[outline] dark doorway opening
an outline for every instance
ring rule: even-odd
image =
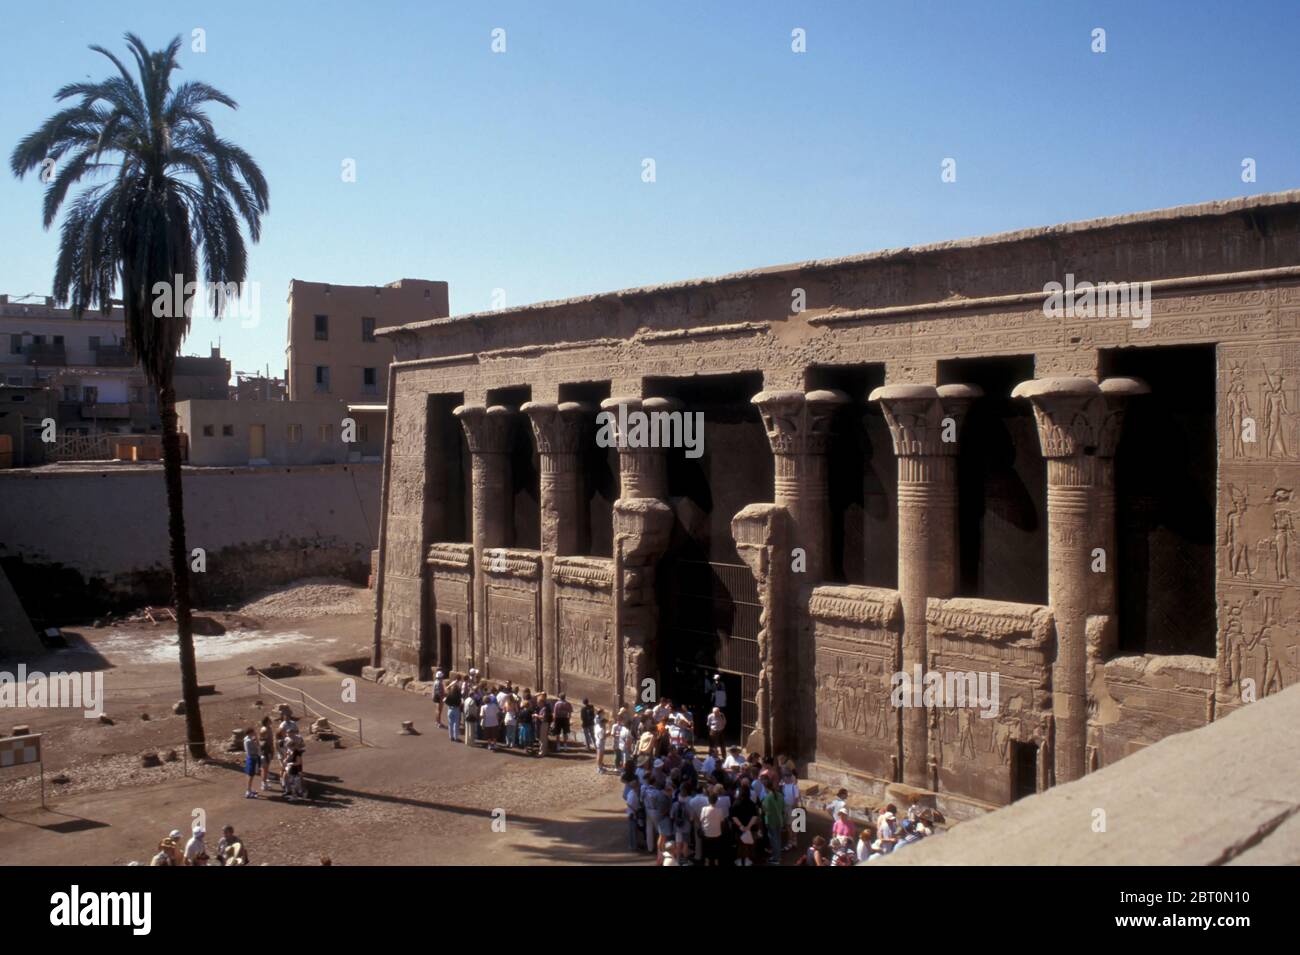
[[[463,394],[429,395],[426,422],[426,493],[430,499],[426,508],[427,542],[469,542],[472,522],[469,494],[471,464],[467,441],[463,429],[453,413],[455,408],[464,403]]]
[[[825,573],[830,581],[894,589],[897,585],[897,464],[888,427],[879,404],[867,401],[871,391],[885,383],[885,369],[883,363],[836,366],[813,366],[806,373],[807,389],[834,389],[844,392],[850,401],[836,412],[831,424],[831,437],[827,460],[830,519],[830,552]]]
[[[528,385],[487,391],[487,405],[503,405],[517,413],[511,432],[510,464],[512,513],[511,518],[511,530],[504,546],[532,550],[540,550],[540,467],[529,422],[518,409],[531,398],[531,390]]]
[[[1101,353],[1104,376],[1126,375],[1141,378],[1151,387],[1151,393],[1128,400],[1115,461],[1117,576],[1119,649],[1126,653],[1216,655],[1215,508],[1217,489],[1216,356],[1213,344],[1112,350]]]
[[[971,384],[980,387],[985,395],[972,403],[961,433],[958,464],[959,595],[1042,605],[1047,599],[1046,470],[1030,402],[1009,397],[1016,385],[1035,376],[1032,355],[939,361],[938,378],[940,384]]]
[[[1012,741],[1012,761],[1011,800],[1015,801],[1037,793],[1037,766],[1038,748],[1036,744],[1029,742]]]
[[[452,660],[453,634],[451,624],[443,623],[438,625],[438,668],[445,673],[450,672],[453,664]]]
[[[675,515],[669,545],[656,573],[656,596],[661,609],[656,657],[664,694],[690,706],[699,726],[712,704],[705,692],[706,682],[715,672],[734,684],[728,688],[728,730],[741,740],[754,728],[757,717],[759,600],[753,575],[740,560],[731,533],[731,519],[747,504],[773,500],[774,471],[769,442],[752,397],[763,389],[760,372],[681,379],[646,379],[645,396],[678,398],[683,413],[703,415],[703,448],[699,457],[688,457],[683,448],[670,449],[667,455],[668,501]]]

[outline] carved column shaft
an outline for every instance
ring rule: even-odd
[[[614,609],[617,646],[617,699],[634,704],[643,681],[658,672],[654,655],[658,610],[654,597],[655,565],[667,546],[672,511],[664,501],[668,491],[666,449],[629,444],[629,416],[638,413],[650,414],[675,410],[680,406],[670,398],[612,397],[602,402],[597,434],[618,449],[620,492],[614,507]]]
[[[823,581],[829,552],[830,526],[826,459],[834,411],[849,400],[841,391],[821,390],[806,393],[798,391],[764,391],[750,399],[759,409],[774,456],[774,504],[781,511],[782,534],[769,543],[770,567],[766,574],[756,576],[766,613],[764,672],[771,676],[767,694],[772,720],[760,730],[772,733],[772,746],[798,753],[802,740],[799,727],[816,725],[816,685],[813,622],[807,610],[813,588]],[[733,535],[744,529],[739,516],[733,522]]]
[[[1100,385],[1086,378],[1058,378],[1024,382],[1013,391],[1013,397],[1028,398],[1033,404],[1042,453],[1047,460],[1048,508],[1048,598],[1056,622],[1057,652],[1052,671],[1055,778],[1059,784],[1081,778],[1087,771],[1089,655],[1097,659],[1103,648],[1089,649],[1089,616],[1113,630],[1114,621],[1102,619],[1115,613],[1115,588],[1113,458],[1122,420],[1122,398],[1147,390],[1144,384],[1132,379],[1115,379]],[[1093,572],[1096,548],[1104,548],[1105,572]],[[1096,632],[1106,632],[1106,626],[1097,626]]]
[[[926,610],[928,597],[951,597],[956,591],[958,568],[956,458],[960,428],[970,404],[981,392],[972,386],[952,385],[942,386],[900,384],[878,388],[869,396],[880,403],[889,426],[898,462],[898,587],[903,611],[900,668],[908,674],[928,667]],[[909,785],[926,788],[932,784],[928,763],[930,725],[924,708],[910,706],[902,711],[902,779]]]
[[[527,402],[520,408],[529,418],[539,455],[540,537],[541,564],[542,685],[550,692],[559,692],[559,629],[553,572],[555,556],[577,554],[586,524],[586,513],[580,454],[586,425],[594,409],[577,402],[555,403]]]
[[[453,412],[462,425],[471,455],[472,544],[474,548],[473,665],[483,668],[488,624],[485,614],[485,582],[481,569],[485,550],[504,546],[509,542],[513,521],[512,485],[509,455],[515,412],[503,406],[462,405]]]

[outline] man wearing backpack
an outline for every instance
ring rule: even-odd
[[[478,730],[479,714],[479,703],[472,695],[464,701],[465,737],[464,741],[467,746],[472,746]]]

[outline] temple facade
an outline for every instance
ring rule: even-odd
[[[1295,521],[1300,499],[1300,191],[1038,229],[428,321],[377,332],[392,343],[373,665],[406,679],[475,667],[489,678],[610,706],[668,696],[703,718],[719,675],[732,737],[748,749],[792,755],[810,776],[872,792],[902,786],[933,795],[951,811],[980,811],[1081,776],[1171,734],[1200,726],[1300,679],[1300,568]]]

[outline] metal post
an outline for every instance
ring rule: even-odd
[[[43,766],[43,757],[39,763],[40,771],[41,801],[42,809],[47,808],[45,794]]]
[[[360,718],[358,718],[358,741],[359,745],[364,745],[362,733],[362,722]]]

